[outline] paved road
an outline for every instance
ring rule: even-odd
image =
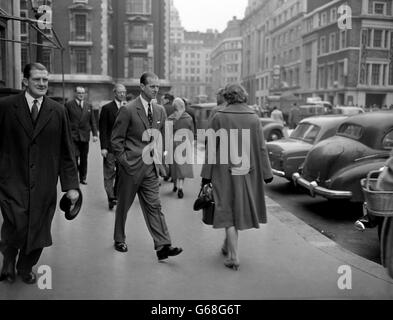
[[[313,198],[300,189],[297,189],[285,179],[281,178],[275,177],[274,182],[267,187],[267,195],[293,214],[311,226],[343,247],[367,259],[380,263],[379,250],[379,245],[377,229],[373,229],[360,232],[353,228],[353,224],[362,214],[362,210],[360,205],[356,205],[345,202],[332,202],[320,197]]]

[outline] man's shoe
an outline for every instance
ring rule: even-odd
[[[164,246],[161,250],[157,251],[157,254],[158,260],[162,260],[166,259],[170,256],[175,256],[180,254],[183,250],[182,248],[176,247],[172,247],[168,245],[169,246]]]
[[[35,284],[37,280],[36,274],[32,271],[31,272],[25,273],[18,272],[18,274],[21,278],[24,283],[29,284]]]
[[[373,221],[371,221],[366,217],[364,217],[356,221],[354,225],[356,229],[360,231],[364,231],[366,229],[377,227],[375,226],[378,224]]]
[[[181,199],[184,197],[184,194],[182,189],[179,189],[178,192],[178,198]]]
[[[127,244],[123,242],[115,242],[114,246],[117,251],[122,252],[127,252],[128,250]]]
[[[4,263],[3,266],[2,270],[0,274],[0,281],[8,281],[9,283],[13,283],[15,280],[15,262],[6,262],[8,263]]]
[[[87,184],[86,180],[82,180],[81,179],[80,184],[87,185]]]

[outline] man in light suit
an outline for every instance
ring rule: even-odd
[[[164,137],[166,115],[163,107],[152,102],[156,97],[159,90],[159,78],[153,73],[147,72],[142,75],[140,81],[141,95],[120,109],[113,128],[111,141],[114,153],[119,163],[118,201],[116,211],[114,234],[114,248],[122,253],[128,251],[125,233],[125,226],[127,215],[137,193],[143,213],[147,227],[153,239],[154,245],[158,259],[162,260],[172,256],[176,256],[182,252],[181,248],[171,246],[171,240],[163,213],[161,211],[161,205],[159,197],[159,175],[165,175],[154,151],[149,151],[148,145],[153,142],[152,129],[160,132]]]
[[[113,101],[103,106],[101,110],[99,121],[99,126],[101,150],[101,154],[103,158],[103,164],[104,186],[108,199],[109,210],[113,209],[117,202],[116,192],[118,180],[118,166],[111,144],[111,136],[114,123],[119,109],[126,104],[126,89],[124,85],[120,84],[116,84],[113,90],[115,97]]]
[[[80,86],[75,87],[76,98],[66,103],[65,106],[69,117],[71,128],[72,138],[74,142],[76,159],[78,167],[80,183],[86,185],[89,145],[91,130],[93,134],[93,142],[98,141],[97,127],[92,105],[85,100],[85,89]]]

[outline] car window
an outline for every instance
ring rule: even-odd
[[[391,131],[385,136],[383,140],[382,145],[384,149],[393,149],[393,130]]]
[[[362,136],[363,131],[363,127],[362,127],[358,125],[348,123],[344,123],[346,124],[341,125],[338,130],[336,134],[341,135],[352,139],[357,140]]]
[[[320,130],[320,127],[313,124],[307,123],[301,123],[296,127],[292,133],[291,132],[290,138],[300,140],[311,143],[315,143],[314,142]]]

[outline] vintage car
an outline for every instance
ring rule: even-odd
[[[319,195],[329,199],[346,199],[352,202],[364,202],[364,197],[361,189],[360,180],[366,177],[368,172],[380,169],[389,156],[390,151],[393,147],[393,112],[387,111],[385,112],[366,113],[349,117],[338,127],[336,135],[320,142],[313,147],[309,152],[299,173],[293,173],[293,179],[294,183],[308,189],[311,196]]]
[[[263,129],[264,136],[266,141],[273,141],[281,139],[286,136],[283,124],[270,118],[266,118],[262,117],[263,118],[259,118],[261,122]]]
[[[362,108],[354,106],[337,106],[333,108],[333,114],[337,114],[348,115],[348,116],[353,115],[364,113],[364,111]]]
[[[316,116],[303,119],[292,132],[289,137],[281,140],[268,142],[267,146],[272,169],[274,175],[285,178],[291,181],[293,173],[297,172],[304,161],[309,150],[317,143],[334,135],[340,123],[347,118],[346,116],[334,115],[328,115],[324,116]]]

